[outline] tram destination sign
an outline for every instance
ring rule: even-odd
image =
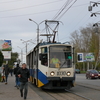
[[[71,46],[58,46],[60,47],[54,46],[56,47],[50,47],[50,48],[51,51],[55,51],[58,52],[56,51],[61,52],[71,51]]]

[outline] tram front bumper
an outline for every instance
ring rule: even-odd
[[[75,80],[75,77],[61,77],[63,78],[57,77],[47,77],[47,80],[50,81],[60,81],[58,80],[67,81],[71,81]]]

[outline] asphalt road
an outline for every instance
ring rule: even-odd
[[[100,100],[100,79],[86,79],[85,74],[76,74],[76,86],[71,89],[72,92],[73,90],[73,92],[81,95],[85,97],[89,98],[89,100]]]
[[[85,74],[76,74],[76,84],[79,83],[91,85],[100,87],[100,79],[86,79]]]
[[[72,88],[71,87],[71,91],[84,97],[88,98],[88,100],[100,100],[100,90],[92,89],[92,88],[88,88],[88,86],[93,86],[91,87],[96,86],[93,88],[97,87],[100,87],[100,79],[96,79],[90,80],[91,79],[86,79],[85,74],[76,74],[76,86]],[[69,97],[67,92],[63,92],[60,90],[52,90],[54,91],[47,90],[45,91],[40,88],[35,87],[34,85],[30,85],[31,89],[32,89],[44,100],[65,100],[65,99],[61,99],[61,97],[68,96],[66,99],[66,100],[74,100],[72,99],[68,99],[70,96]],[[74,95],[75,100],[83,100],[81,99],[76,99],[76,98]],[[62,94],[65,95],[60,97],[60,93],[62,96]],[[80,85],[77,84],[82,84],[82,86]],[[87,87],[84,86],[87,85]]]

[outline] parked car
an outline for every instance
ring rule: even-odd
[[[75,73],[80,73],[80,70],[79,69],[75,69]]]
[[[89,69],[91,70],[87,70],[86,75],[86,79],[87,79],[90,78],[88,79],[99,78],[100,80],[100,75],[98,71],[94,69]]]
[[[100,75],[100,70],[99,73]]]

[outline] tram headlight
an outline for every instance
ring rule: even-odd
[[[49,74],[52,76],[56,75],[55,74],[53,71]]]
[[[70,76],[71,74],[71,72],[67,72],[67,76]]]

